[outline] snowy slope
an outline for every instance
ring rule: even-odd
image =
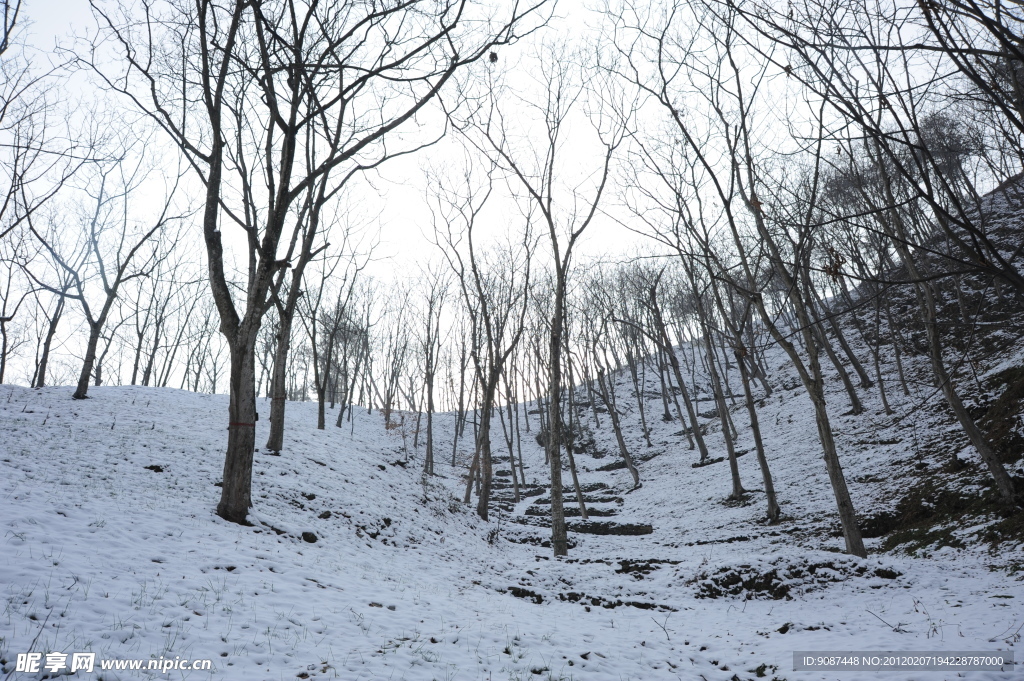
[[[777,389],[759,411],[785,521],[774,528],[763,524],[763,496],[753,490],[748,505],[725,504],[731,486],[726,462],[695,469],[678,422],[662,423],[655,399],[650,402],[653,448],[643,445],[622,383],[619,392],[632,450],[641,460],[642,488],[632,492],[627,471],[598,472],[617,455],[607,418],[593,430],[602,458],[578,454],[583,484],[603,483],[617,522],[650,523],[654,532],[643,536],[574,535],[569,559],[555,560],[538,543],[548,536],[542,517],[525,515],[536,496],[485,524],[460,502],[465,467],[450,468],[450,416],[439,416],[438,478],[421,477],[422,450],[404,453],[401,429],[385,430],[381,414],[357,410],[354,426],[315,431],[315,404],[289,403],[286,448],[280,458],[256,453],[253,527],[232,526],[214,515],[224,446],[227,397],[148,388],[96,388],[88,401],[71,401],[69,388],[0,388],[0,599],[0,662],[12,678],[46,678],[15,671],[17,653],[93,651],[99,659],[211,659],[212,671],[77,672],[77,678],[293,679],[298,678],[465,680],[478,679],[878,679],[877,672],[794,672],[791,653],[798,650],[1019,650],[1024,621],[1021,546],[1002,545],[994,555],[974,537],[985,528],[963,529],[963,547],[891,553],[860,561],[839,554],[834,507],[807,399],[777,352],[772,377]],[[891,396],[898,414],[885,418],[872,391],[863,391],[869,418],[847,417],[839,385],[829,394],[844,466],[858,512],[883,510],[953,447],[972,458],[933,396]],[[523,433],[528,481],[542,483],[546,472],[541,449]],[[755,456],[738,459],[745,487],[761,487]],[[739,451],[751,449],[743,405],[731,407],[740,436]],[[894,673],[885,678],[959,679],[955,672]],[[724,456],[724,445],[713,421],[706,419],[712,456]],[[966,678],[1010,679],[1015,673],[971,672]],[[267,438],[265,419],[257,425],[257,442]],[[505,455],[496,423],[495,452]],[[874,554],[882,540],[867,542]]]

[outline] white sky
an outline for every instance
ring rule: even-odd
[[[415,157],[390,162],[373,176],[373,188],[360,193],[359,213],[380,216],[371,231],[379,231],[381,244],[375,253],[376,263],[369,269],[375,276],[386,279],[414,275],[418,268],[416,264],[441,255],[426,237],[430,227],[430,214],[425,202],[423,170],[429,165],[444,165],[452,147],[449,143],[424,152]],[[88,0],[25,0],[22,10],[22,20],[29,20],[30,43],[42,51],[49,51],[56,42],[67,43],[71,33],[83,34],[92,29],[94,24]],[[588,231],[578,249],[581,256],[606,258],[625,251],[634,251],[640,239],[607,219],[598,219]],[[588,23],[594,23],[596,16],[586,10],[582,0],[561,0],[558,5],[558,16],[546,32],[549,37],[553,32],[578,35],[584,31]],[[571,137],[563,159],[584,159],[593,148],[588,141],[573,141]],[[496,231],[512,228],[517,230],[523,221],[510,206],[495,212],[513,213],[497,220]],[[521,44],[500,49],[504,63],[517,63],[527,46]],[[602,206],[610,211],[616,199],[614,190],[606,193]],[[540,244],[545,255],[549,248],[547,241]]]

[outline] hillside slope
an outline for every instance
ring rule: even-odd
[[[882,555],[884,537],[868,540],[874,557],[863,561],[840,555],[834,507],[808,401],[779,353],[770,353],[776,391],[762,402],[759,414],[785,520],[766,526],[756,457],[738,459],[748,501],[725,502],[731,486],[726,462],[698,468],[677,423],[652,418],[652,448],[641,443],[633,407],[621,405],[644,486],[634,492],[626,470],[604,470],[617,456],[609,425],[590,423],[595,445],[576,457],[598,521],[651,525],[651,533],[638,536],[574,534],[569,559],[553,560],[545,547],[544,499],[536,494],[485,524],[460,502],[470,441],[460,441],[457,469],[450,468],[451,416],[439,415],[439,477],[424,479],[410,433],[385,429],[379,412],[356,411],[354,425],[315,431],[315,404],[289,403],[286,449],[280,457],[256,453],[253,527],[232,526],[215,516],[228,398],[152,388],[96,388],[88,401],[71,401],[68,388],[0,388],[0,525],[4,531],[0,570],[0,663],[11,678],[48,678],[15,671],[17,653],[93,651],[99,659],[212,659],[211,671],[98,671],[83,678],[295,679],[302,678],[465,680],[476,679],[832,679],[836,672],[793,672],[793,650],[1014,650],[1024,630],[1024,585],[1019,543],[985,543],[998,517],[980,517],[975,526],[943,531],[944,543],[926,535]],[[864,516],[892,510],[954,451],[970,463],[961,478],[964,492],[987,493],[977,465],[933,394],[894,400],[897,414],[886,418],[867,390],[868,415],[845,416],[838,384],[831,395],[842,459],[858,511]],[[524,432],[527,483],[542,488],[546,473],[542,449]],[[750,448],[742,403],[731,407],[742,451]],[[712,419],[705,419],[713,457],[725,450]],[[1001,672],[970,672],[969,679],[1009,679]],[[956,673],[922,672],[904,678],[954,678]],[[842,679],[877,679],[877,672],[847,672]],[[257,425],[257,442],[267,438],[265,419]],[[506,457],[496,425],[495,450]]]

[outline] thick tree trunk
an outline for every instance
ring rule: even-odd
[[[89,324],[90,333],[87,346],[85,357],[76,390],[73,395],[73,399],[83,399],[87,398],[89,383],[96,358],[97,347],[102,326],[102,322],[98,322]]]
[[[46,374],[52,341],[55,335],[57,327],[63,312],[65,299],[61,297],[58,302],[53,315],[49,321],[46,337],[45,337],[39,362],[36,372],[36,379],[33,387],[40,388],[46,386]]]
[[[427,393],[426,400],[426,441],[424,467],[424,472],[430,475],[434,475],[434,441],[433,424],[434,402],[433,389],[434,377],[433,370],[427,375],[426,388]]]
[[[488,510],[491,493],[493,474],[491,445],[490,441],[491,411],[489,404],[485,404],[479,413],[480,422],[477,432],[477,449],[479,453],[479,466],[480,486],[478,492],[477,513],[484,520],[488,520]]]
[[[765,453],[759,425],[759,421],[751,387],[750,376],[745,363],[743,353],[737,349],[736,356],[740,371],[751,428],[767,499],[767,514],[770,524],[778,524],[781,514],[781,510],[778,504],[772,476],[769,467]],[[742,338],[737,335],[736,342],[742,347]]]
[[[231,522],[246,525],[248,511],[251,506],[251,492],[252,472],[255,442],[256,401],[255,390],[255,333],[248,337],[239,334],[230,345],[230,385],[228,441],[223,474],[221,498],[217,508],[217,515]]]
[[[564,309],[565,280],[563,271],[558,271],[551,325],[549,352],[548,431],[546,449],[550,472],[551,522],[552,533],[551,538],[553,556],[568,556],[567,528],[564,515],[561,462],[561,442],[562,432],[560,405],[561,381],[561,355]]]
[[[819,437],[823,448],[826,467],[834,493],[844,533],[847,553],[861,557],[868,556],[856,521],[855,512],[838,456],[823,394],[820,388],[821,378],[817,378],[817,387],[811,397],[814,408]],[[820,377],[820,369],[815,374]],[[854,528],[856,532],[851,532],[849,528]]]
[[[152,348],[143,371],[142,382],[142,386],[148,386],[152,377],[156,356],[159,349],[162,332],[162,322],[158,320],[155,326],[153,343]]]
[[[271,384],[270,431],[266,445],[266,449],[279,454],[283,448],[283,438],[287,400],[286,391],[288,354],[290,347],[292,322],[294,318],[292,314],[281,314],[274,359]]]

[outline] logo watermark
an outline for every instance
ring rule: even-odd
[[[60,652],[40,653],[17,653],[14,672],[27,673],[38,673],[44,671],[51,673],[65,672],[69,673],[103,671],[156,671],[166,674],[172,671],[207,671],[212,669],[213,660],[207,659],[190,660],[177,657],[172,659],[163,657],[146,659],[97,659],[97,654],[90,652],[73,652],[69,654]]]

